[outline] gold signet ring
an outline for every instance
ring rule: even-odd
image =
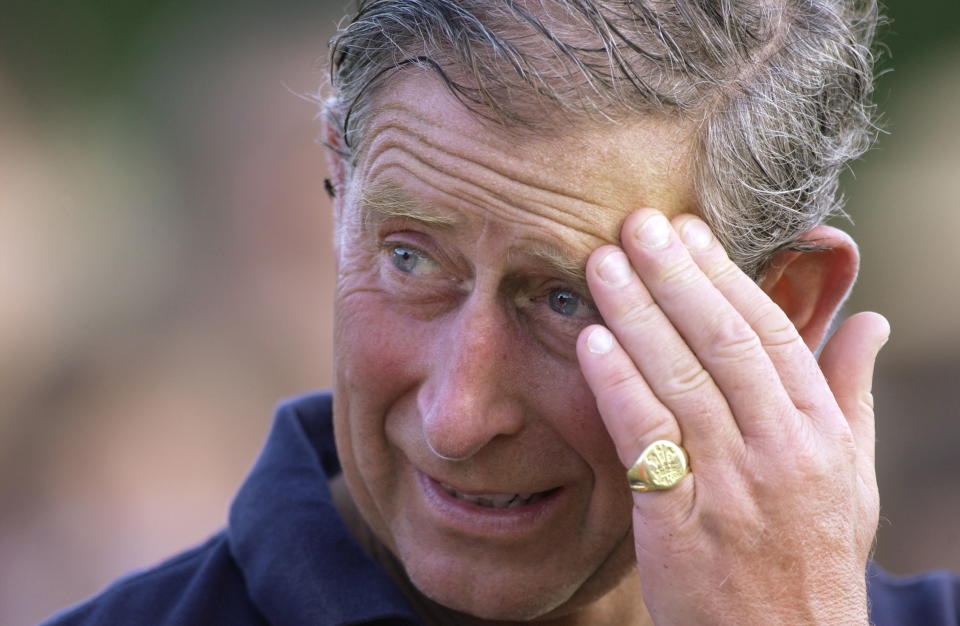
[[[633,465],[627,472],[627,476],[631,490],[641,492],[671,489],[685,476],[690,472],[687,452],[680,446],[667,440],[657,440],[646,447]]]

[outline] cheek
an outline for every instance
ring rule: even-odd
[[[631,500],[623,466],[620,462],[613,443],[602,421],[594,398],[575,361],[547,357],[541,352],[531,351],[530,355],[517,371],[523,372],[518,383],[523,386],[529,413],[546,423],[567,448],[585,465],[593,483],[591,494],[592,508],[596,516],[611,520],[629,519]]]
[[[334,414],[336,443],[343,471],[354,502],[367,522],[381,539],[389,540],[388,521],[396,517],[396,503],[392,494],[398,493],[396,480],[401,459],[386,438],[386,422],[393,409],[416,388],[419,368],[416,363],[419,340],[408,321],[392,313],[377,290],[360,288],[345,292],[337,298],[335,309],[335,363]]]
[[[424,344],[416,325],[401,316],[396,315],[376,291],[352,294],[338,299],[335,316],[336,378],[339,392],[348,392],[354,401],[363,402],[365,411],[375,408],[382,408],[405,389],[409,389],[418,376],[420,355]]]
[[[401,380],[409,369],[409,357],[417,352],[413,349],[415,342],[402,315],[397,314],[382,286],[379,261],[375,252],[366,249],[357,242],[346,247],[353,252],[340,258],[334,304],[334,345],[338,386],[351,390],[375,394]],[[375,385],[370,384],[371,378],[380,382]]]
[[[595,398],[587,385],[576,362],[564,359],[554,359],[534,354],[527,365],[520,369],[525,373],[522,384],[529,390],[529,397],[537,404],[537,412],[546,419],[550,420],[566,441],[593,465],[600,461],[605,466],[609,456],[615,453],[612,441],[608,435],[598,411]]]
[[[599,417],[595,416],[588,424],[586,420],[575,422],[571,427],[568,440],[590,467],[594,483],[590,498],[595,520],[603,526],[612,523],[614,527],[629,526],[630,515],[632,500],[625,469],[620,462],[613,443]]]
[[[632,497],[626,477],[626,469],[622,466],[613,443],[597,410],[594,397],[584,383],[576,387],[576,393],[567,394],[568,418],[557,426],[566,442],[589,467],[590,479],[592,483],[589,493],[587,525],[592,535],[606,537],[614,541],[624,541],[628,546],[618,560],[632,564],[632,542],[625,540],[631,526]],[[568,389],[575,388],[571,384]]]

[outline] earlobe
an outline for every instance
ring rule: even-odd
[[[856,279],[859,263],[859,253],[856,245],[849,235],[835,228],[820,225],[807,233],[800,240],[810,244],[812,249],[807,251],[785,250],[775,256],[761,282],[761,286],[791,319],[811,351],[816,350],[823,341],[833,319],[848,295]]]

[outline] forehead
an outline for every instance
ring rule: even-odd
[[[614,122],[574,124],[559,115],[551,133],[503,127],[469,110],[432,74],[413,71],[396,76],[374,96],[354,177],[362,196],[363,189],[400,189],[406,209],[432,212],[437,219],[453,223],[475,214],[520,226],[535,226],[589,240],[590,245],[617,240],[622,218],[639,207],[655,207],[669,214],[696,211],[691,171],[692,129],[672,117],[652,115]]]

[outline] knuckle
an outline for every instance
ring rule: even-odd
[[[852,462],[854,462],[858,454],[857,442],[851,430],[845,428],[841,430],[837,439],[837,444],[843,454]]]
[[[707,271],[708,278],[719,287],[735,282],[742,273],[739,267],[728,258],[724,257],[725,258]]]
[[[753,356],[761,347],[760,339],[750,326],[738,319],[720,318],[710,333],[709,344],[710,354],[719,360],[730,361],[739,361]]]
[[[656,319],[659,315],[659,308],[652,299],[646,299],[633,302],[630,306],[625,307],[619,314],[621,325],[628,328],[635,328],[645,326]]]
[[[843,480],[845,473],[852,465],[856,455],[855,444],[850,435],[849,441],[838,440],[828,441],[809,433],[794,438],[788,452],[792,455],[792,465],[794,469],[794,481],[803,484],[820,484],[826,481],[836,482],[838,479]]]
[[[642,406],[645,395],[642,391],[642,386],[638,380],[638,374],[622,372],[615,375],[604,382],[604,386],[597,395],[597,405],[602,415],[621,415],[631,411],[635,411]]]
[[[751,318],[758,334],[762,337],[762,342],[764,346],[773,347],[791,345],[801,340],[799,333],[794,325],[774,302],[767,300],[758,306]]]
[[[668,286],[681,288],[694,284],[704,276],[699,267],[689,257],[669,264],[662,267],[658,275],[659,282],[664,285]]]
[[[692,394],[706,387],[713,382],[707,370],[695,359],[685,356],[675,360],[665,383],[663,392],[666,397],[679,397]]]
[[[636,373],[622,372],[619,371],[614,374],[610,375],[603,383],[600,395],[614,399],[632,395],[632,389],[635,383],[635,379]]]

